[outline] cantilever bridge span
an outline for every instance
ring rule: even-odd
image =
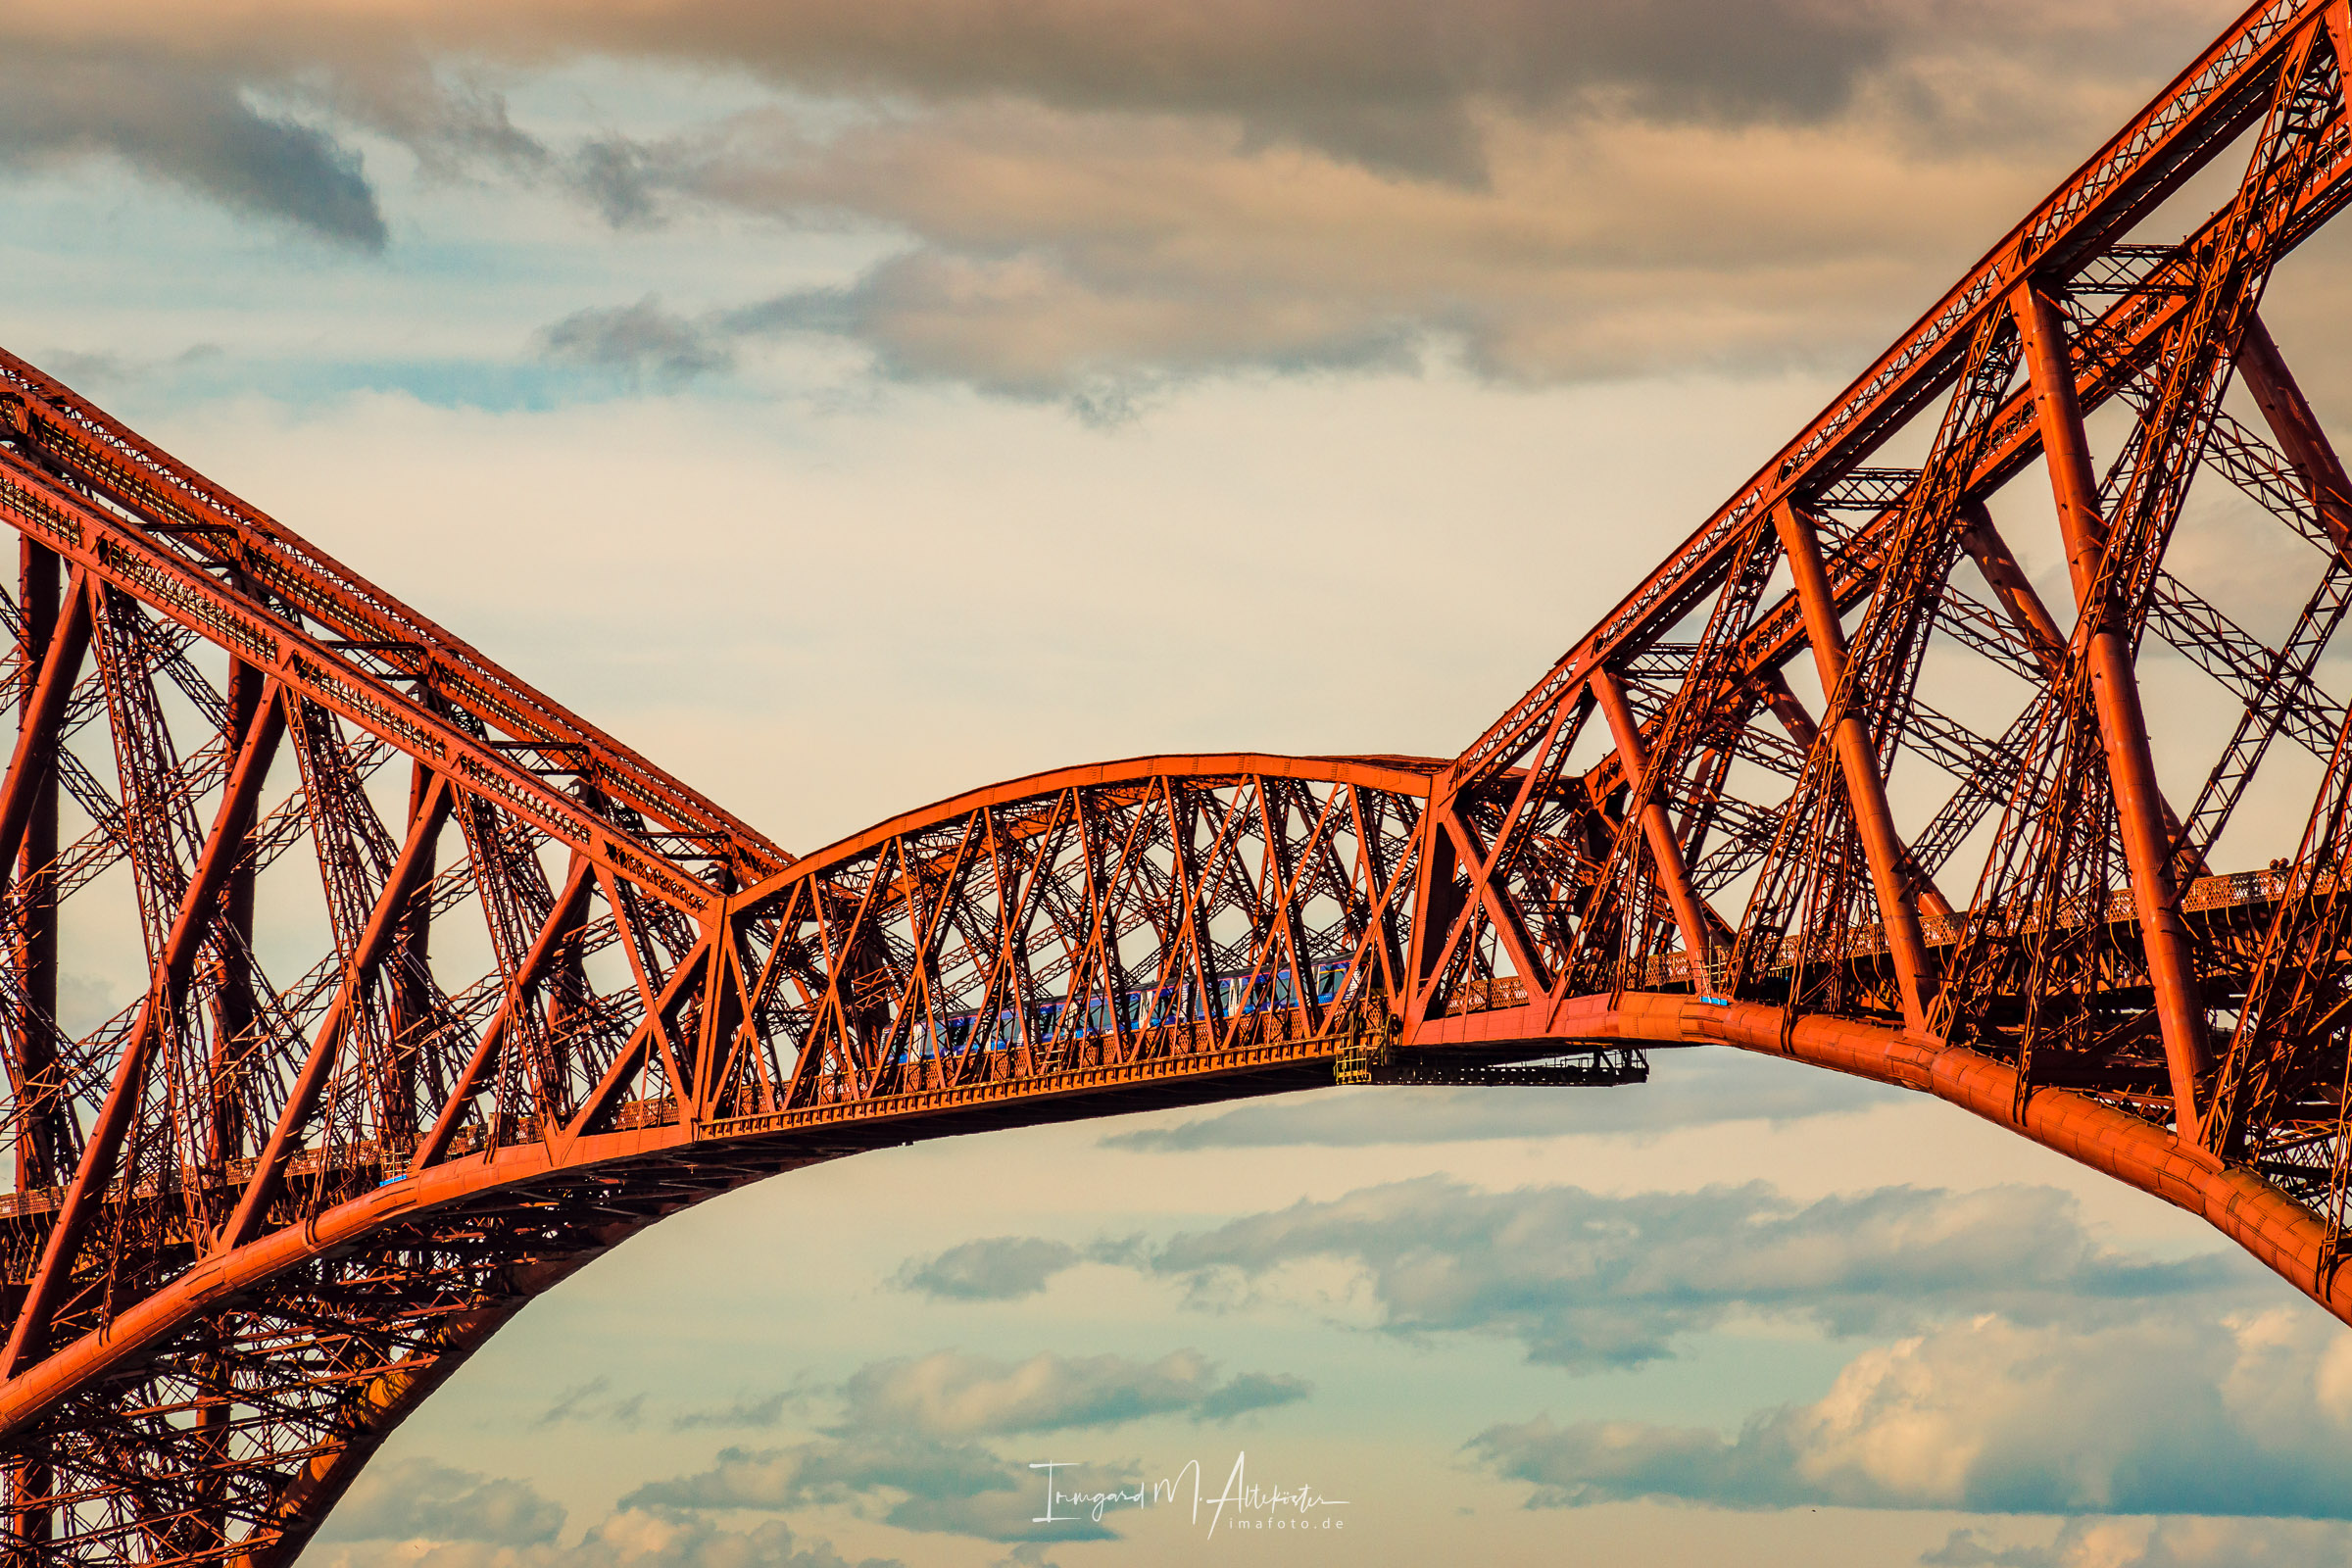
[[[524,1301],[648,1222],[742,1182],[912,1138],[1354,1081],[1607,1084],[1640,1079],[1651,1046],[1725,1044],[1926,1091],[2201,1215],[2332,1312],[2352,1319],[2343,1267],[2352,1045],[2352,764],[2334,638],[2352,605],[2352,485],[2261,312],[2278,266],[2352,199],[2346,0],[2270,0],[2238,20],[1457,758],[1168,756],[1066,769],[939,802],[800,859],[21,361],[0,355],[0,514],[22,538],[0,692],[19,715],[0,787],[0,1023],[13,1191],[0,1199],[0,1453],[12,1561],[271,1564],[290,1560],[389,1430]],[[141,969],[145,985],[112,1014],[63,980],[67,965]]]

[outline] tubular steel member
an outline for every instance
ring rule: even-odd
[[[2014,297],[2071,578],[2084,620],[2088,679],[2097,713],[2164,1042],[2178,1121],[2187,1142],[2198,1122],[2197,1084],[2213,1066],[2185,929],[2180,921],[2151,748],[2129,643],[2132,628],[2106,621],[2096,591],[2107,558],[2108,538],[2059,316],[2046,293],[2029,281]]]
[[[1657,877],[1667,893],[1690,962],[1704,966],[1712,928],[1691,882],[1675,830],[1662,801],[1653,792],[1640,814],[1643,838],[1655,859]],[[1589,683],[1616,746],[1625,775],[1636,792],[1642,792],[1649,768],[1640,729],[1625,699],[1622,686],[1609,671],[1595,669]],[[1704,985],[1703,972],[1693,971]]]
[[[2352,603],[2352,487],[2257,310],[2276,263],[2352,199],[2343,0],[2271,0],[2237,21],[1458,758],[1172,756],[1060,770],[941,801],[800,859],[23,363],[0,355],[0,515],[23,536],[16,596],[0,595],[18,730],[0,791],[0,1001],[16,1190],[0,1198],[7,1331],[0,1412],[11,1560],[277,1566],[291,1560],[386,1433],[530,1297],[650,1222],[747,1181],[912,1139],[1351,1081],[1606,1085],[1644,1077],[1646,1045],[1725,1044],[1928,1091],[2203,1216],[2338,1316],[2352,1148],[2344,1129],[2352,1031],[2352,750],[2321,662]],[[2310,596],[2278,648],[2250,633],[2173,542],[2197,473],[2234,486],[2310,551]],[[2179,818],[2164,792],[2181,688],[2148,701],[2138,654],[2152,628],[2210,696],[2232,737]],[[60,937],[106,921],[108,952],[150,956],[135,1001],[95,1025],[60,1017]],[[2008,482],[2039,460],[2049,471],[2077,624],[1991,519]],[[2302,821],[2239,808],[2280,735],[2328,765]],[[2178,238],[2142,232],[2200,169],[2246,160],[2232,198]],[[301,940],[256,930],[255,907],[289,886],[324,915]],[[1817,724],[1786,678],[1806,658],[1829,699]],[[2083,420],[2104,407],[2129,435],[2097,453]],[[2268,436],[2223,407],[2239,371]],[[2203,875],[2223,848],[2259,871]],[[1951,580],[1968,559],[1993,602]]]
[[[1903,1015],[1912,1028],[1924,1027],[1934,989],[1933,966],[1920,922],[1917,902],[1905,864],[1909,858],[1897,835],[1882,778],[1880,761],[1848,685],[1848,652],[1814,527],[1795,506],[1785,502],[1773,509],[1772,519],[1784,548],[1824,691],[1833,694],[1831,734],[1896,966]]]

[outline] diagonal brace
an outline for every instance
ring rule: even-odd
[[[88,1137],[75,1175],[66,1191],[0,1362],[0,1382],[12,1376],[40,1354],[50,1319],[70,1273],[83,1236],[114,1171],[140,1094],[153,1047],[178,1013],[194,962],[254,816],[260,794],[285,726],[284,689],[272,678],[242,740],[212,827],[165,943],[150,989],[124,1046],[118,1070]]]

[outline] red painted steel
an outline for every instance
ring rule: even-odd
[[[1603,715],[1625,774],[1634,791],[1650,795],[1639,813],[1644,841],[1675,914],[1675,922],[1687,954],[1703,955],[1709,951],[1712,932],[1720,922],[1710,920],[1690,880],[1680,838],[1662,801],[1646,788],[1649,771],[1645,744],[1617,678],[1605,669],[1595,671],[1588,684]],[[1520,953],[1528,953],[1530,946],[1523,938],[1511,945]],[[1519,972],[1526,974],[1534,965],[1522,961]]]
[[[648,1223],[740,1183],[909,1139],[1343,1082],[1611,1083],[1639,1079],[1645,1046],[1731,1045],[1929,1092],[2204,1217],[2333,1313],[2352,1317],[2340,1271],[2352,1170],[2352,711],[2321,685],[2322,661],[2352,606],[2352,483],[2258,311],[2278,262],[2352,199],[2343,0],[2272,0],[2242,17],[1456,759],[1157,756],[1031,776],[911,810],[800,859],[23,363],[0,355],[0,514],[22,537],[16,595],[0,594],[18,732],[0,791],[0,1020],[17,1190],[0,1198],[6,1528],[22,1561],[284,1564],[387,1434],[527,1298]],[[2285,603],[2255,602],[2211,563],[2247,549],[2309,568]],[[80,966],[146,976],[104,1006],[59,986],[61,912],[72,910]],[[2183,232],[2165,203],[2207,167],[2241,172],[2227,202]]]
[[[1773,509],[1774,527],[1781,541],[1824,691],[1831,694],[1831,740],[1896,968],[1898,1004],[1908,1025],[1921,1029],[1934,997],[1933,964],[1921,926],[1917,897],[1907,865],[1910,856],[1900,843],[1881,772],[1878,751],[1858,710],[1860,695],[1848,679],[1852,665],[1812,519],[1787,501]]]
[[[2197,998],[2187,933],[2180,918],[2152,752],[2129,644],[2133,628],[2127,616],[2107,616],[2097,601],[2110,544],[2058,310],[2042,289],[2028,281],[2013,298],[2042,433],[2044,456],[2087,646],[2086,674],[2096,707],[2106,764],[2164,1043],[2177,1119],[2185,1130],[2197,1121],[2197,1081],[2211,1066],[2205,1021]]]

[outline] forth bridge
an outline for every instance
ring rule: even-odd
[[[292,1561],[382,1441],[524,1303],[649,1223],[744,1183],[908,1140],[1350,1083],[1611,1084],[1640,1080],[1655,1048],[1723,1045],[1924,1092],[2200,1216],[2329,1312],[2352,1322],[2345,1243],[2352,1028],[2352,746],[2327,656],[2352,605],[2352,483],[2261,310],[2279,265],[2352,200],[2347,0],[2267,0],[2244,15],[2018,224],[1457,757],[1156,756],[1079,766],[973,790],[798,858],[33,368],[0,354],[0,515],[21,540],[0,676],[17,727],[0,785],[0,1036],[13,1190],[0,1199],[0,1520],[10,1563],[278,1566]],[[2217,549],[2173,548],[2223,516],[2284,532],[2302,596],[2255,630],[2215,603]],[[88,1028],[60,1019],[66,938],[146,965],[137,1000]],[[2037,588],[2017,548],[2066,563]]]

